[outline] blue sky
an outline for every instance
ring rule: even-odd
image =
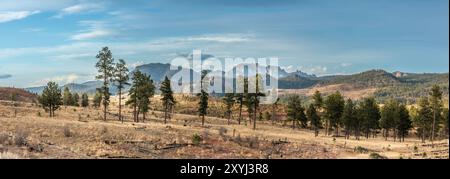
[[[144,63],[159,62],[166,62],[180,54],[186,54],[198,49],[218,57],[279,57],[281,66],[291,71],[296,69],[320,75],[355,73],[371,69],[384,69],[390,71],[423,72],[449,72],[449,0],[443,0],[282,0],[278,1],[264,0],[215,0],[149,0],[112,1],[54,0],[24,0],[20,1],[0,0],[0,86],[30,87],[42,85],[49,81],[55,81],[61,84],[93,80],[96,73],[95,64],[95,54],[104,46],[110,47],[116,59],[123,58],[128,62],[130,67]]]

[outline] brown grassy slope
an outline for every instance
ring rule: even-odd
[[[108,121],[101,120],[101,109],[64,107],[57,111],[55,118],[48,118],[46,113],[35,105],[28,103],[21,103],[18,107],[0,104],[0,139],[5,136],[3,142],[0,140],[0,152],[7,157],[10,152],[21,158],[369,158],[370,153],[377,153],[392,159],[399,158],[448,158],[448,140],[436,141],[439,147],[431,148],[428,143],[423,144],[414,136],[408,137],[404,143],[394,142],[390,138],[387,142],[383,138],[356,140],[352,139],[346,140],[341,137],[328,137],[323,135],[323,130],[317,138],[309,129],[294,130],[281,124],[272,125],[269,121],[259,121],[255,132],[250,125],[237,125],[235,119],[229,126],[224,118],[206,117],[206,127],[201,126],[200,118],[196,115],[180,114],[175,114],[173,119],[167,124],[163,124],[162,113],[158,111],[149,113],[145,123],[132,123],[132,110],[124,107],[125,121],[124,125],[118,121],[116,114],[118,109],[114,106],[110,106],[111,114]],[[22,135],[24,130],[28,141],[27,146],[17,146],[14,142],[16,137]],[[197,145],[193,144],[192,137],[196,133],[204,139]],[[14,110],[18,111],[17,117],[12,114]]]
[[[22,89],[16,88],[12,88],[6,87],[8,88],[0,87],[0,100],[11,100],[11,99],[13,95],[16,95],[16,101],[27,102],[32,102],[36,100],[37,100],[37,95],[30,93]]]

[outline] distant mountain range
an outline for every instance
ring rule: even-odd
[[[376,89],[373,95],[380,99],[384,99],[390,97],[395,97],[403,99],[414,99],[421,96],[427,95],[426,92],[433,84],[440,84],[444,90],[444,96],[448,96],[448,87],[449,77],[448,73],[426,73],[422,74],[416,73],[405,73],[397,71],[392,73],[381,70],[371,70],[360,73],[348,75],[335,75],[319,77],[299,71],[289,73],[285,70],[279,67],[275,67],[279,72],[278,78],[279,82],[279,89],[304,89],[334,85],[344,84],[345,86],[360,90],[369,89]],[[171,70],[170,64],[156,63],[151,63],[135,67],[135,69],[151,76],[157,86],[166,76],[171,77],[182,70],[192,71],[189,69],[174,68],[177,70]],[[99,81],[91,81],[80,84],[73,83],[62,86],[67,87],[73,92],[94,94],[97,89],[103,84]],[[37,94],[41,93],[44,87],[34,87],[25,89],[28,91]],[[111,89],[111,93],[115,94],[117,90],[114,86]],[[195,75],[199,75],[199,72],[191,71]],[[267,67],[260,67],[260,71]],[[215,73],[221,73],[219,70]]]

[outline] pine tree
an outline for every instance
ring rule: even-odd
[[[114,83],[118,90],[119,102],[119,119],[123,124],[122,107],[122,92],[125,87],[131,84],[128,83],[129,78],[128,73],[129,71],[124,60],[123,59],[119,59],[118,63],[116,63],[113,78]]]
[[[448,139],[449,135],[449,109],[447,108],[446,107],[443,111],[443,120],[444,118],[443,123],[443,132],[444,134]]]
[[[265,96],[265,95],[266,94],[262,93],[263,89],[262,84],[262,80],[261,75],[258,74],[258,71],[255,76],[251,78],[245,77],[244,78],[244,103],[247,109],[249,121],[251,122],[253,119],[253,130],[256,130],[256,125],[257,119],[258,114],[260,114],[259,110],[260,104],[260,97]],[[254,85],[255,91],[249,91],[250,87],[249,85]]]
[[[242,119],[242,113],[243,107],[245,103],[246,90],[247,86],[246,81],[245,79],[239,78],[237,81],[238,84],[236,85],[240,85],[244,87],[244,92],[242,93],[236,93],[235,97],[235,101],[238,103],[239,107],[239,112],[238,123],[240,126]]]
[[[138,70],[137,70],[133,72],[133,76],[132,78],[133,82],[129,92],[130,99],[126,102],[126,105],[132,105],[133,107],[134,122],[139,122],[139,114],[143,114],[143,118],[144,122],[146,118],[146,113],[149,111],[150,99],[154,95],[155,89],[155,85],[154,87],[153,81],[150,76],[148,76]]]
[[[102,99],[102,94],[98,91],[96,91],[96,92],[93,99],[93,107],[98,108],[100,107]]]
[[[78,93],[75,93],[71,96],[73,96],[72,105],[76,107],[78,107],[80,103],[79,104],[80,100],[80,97]]]
[[[366,98],[360,103],[359,110],[358,114],[361,121],[361,126],[365,133],[365,137],[369,139],[371,132],[373,135],[373,137],[375,137],[376,131],[379,127],[380,111],[377,103],[373,97],[369,98]]]
[[[383,135],[386,141],[389,136],[389,133],[392,128],[394,131],[394,140],[395,142],[396,131],[397,125],[400,120],[399,105],[399,104],[396,100],[392,99],[385,104],[381,110],[380,126],[383,130]]]
[[[199,97],[198,110],[199,115],[202,119],[202,126],[204,126],[205,118],[205,117],[207,114],[208,104],[209,94],[206,92],[207,88],[207,82],[210,80],[206,78],[208,72],[204,70],[201,75],[201,84],[200,89],[201,87],[201,91],[197,96]]]
[[[345,138],[348,139],[350,138],[350,135],[352,131],[355,131],[357,119],[356,113],[355,106],[352,100],[350,99],[348,99],[344,107],[342,116],[341,121],[342,119],[342,123],[345,129]]]
[[[63,102],[64,106],[72,106],[74,102],[73,101],[74,98],[73,97],[68,87],[65,87],[64,89],[63,98]]]
[[[230,121],[232,117],[232,110],[235,102],[234,100],[234,96],[236,96],[232,93],[227,93],[223,99],[223,101],[225,105],[226,109],[225,113],[225,117],[226,115],[228,120],[228,126],[230,123]]]
[[[97,89],[102,95],[103,114],[103,118],[106,122],[107,118],[107,109],[109,105],[110,101],[110,96],[109,85],[113,76],[114,70],[114,59],[113,59],[111,51],[107,47],[103,47],[96,57],[98,60],[97,64],[96,62],[96,67],[98,70],[99,75],[96,76],[96,79],[102,80],[103,84],[102,83],[102,87]]]
[[[132,105],[133,111],[133,121],[136,122],[138,121],[138,99],[139,87],[142,82],[141,81],[141,76],[143,76],[141,72],[139,70],[135,70],[132,75],[132,83],[131,88],[130,88],[128,93],[129,97],[129,99],[126,103],[126,105]]]
[[[313,96],[313,98],[312,96],[314,102],[313,103],[316,109],[319,109],[323,107],[323,99],[321,93],[317,90],[316,90]]]
[[[168,78],[167,76],[166,76],[160,87],[160,89],[162,97],[161,99],[163,103],[164,109],[164,123],[166,124],[168,118],[170,118],[169,112],[172,111],[173,106],[177,103],[176,102],[173,96],[173,92],[171,88],[171,82]]]
[[[308,120],[305,114],[305,110],[302,105],[300,97],[298,95],[294,95],[289,98],[289,99],[287,107],[287,115],[288,119],[292,121],[292,128],[295,129],[297,123],[300,123],[302,128],[305,128],[307,125],[307,120]]]
[[[331,129],[335,128],[336,135],[338,136],[339,134],[339,126],[341,125],[341,121],[340,121],[345,103],[345,102],[342,96],[339,92],[336,92],[328,96],[324,103],[325,112],[325,116],[327,121],[326,126],[326,131],[327,135],[329,135]]]
[[[272,111],[271,118],[272,124],[274,124],[277,114],[278,106],[280,99],[281,98],[277,98],[276,100],[272,105]]]
[[[317,137],[319,133],[319,128],[320,128],[322,124],[321,125],[321,120],[318,114],[314,104],[310,104],[310,105],[306,113],[307,117],[307,118],[310,122],[310,124],[313,129],[315,133],[315,137]]]
[[[150,108],[149,106],[151,101],[150,100],[154,95],[155,91],[155,87],[153,83],[153,81],[150,76],[145,75],[143,76],[142,77],[142,83],[140,87],[138,98],[139,102],[139,109],[143,116],[143,120],[145,123],[146,118],[146,114],[147,114]]]
[[[408,135],[408,131],[412,128],[412,121],[410,117],[409,113],[405,105],[400,105],[399,108],[398,113],[399,111],[399,119],[397,123],[396,130],[397,128],[397,134],[399,137],[400,142],[403,142],[406,135]]]
[[[432,129],[433,117],[433,112],[430,106],[428,99],[423,97],[423,98],[420,99],[419,104],[419,109],[417,115],[417,116],[414,122],[417,129],[418,134],[423,142],[425,142],[426,137],[430,135],[427,135],[430,133]]]
[[[431,133],[430,139],[432,143],[433,148],[434,146],[434,144],[433,144],[436,132],[437,131],[439,130],[439,125],[435,125],[440,123],[440,120],[442,108],[442,94],[443,94],[438,85],[434,85],[431,90],[430,95],[430,102],[431,108],[433,112],[433,119]]]
[[[44,89],[42,95],[39,96],[38,100],[41,105],[45,110],[47,112],[49,112],[50,117],[54,117],[55,116],[55,112],[63,103],[62,98],[61,91],[56,83],[50,81]]]
[[[84,107],[88,107],[89,105],[89,98],[87,93],[83,93],[81,99],[81,106]]]

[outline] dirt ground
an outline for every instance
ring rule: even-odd
[[[101,110],[92,108],[64,107],[56,112],[57,116],[53,118],[48,118],[48,114],[42,109],[31,103],[19,103],[15,105],[6,101],[0,101],[0,158],[136,158],[162,158],[166,159],[177,158],[238,159],[242,158],[253,159],[283,158],[292,159],[350,159],[383,158],[396,159],[449,158],[449,140],[434,141],[434,149],[430,143],[422,143],[414,136],[406,138],[404,143],[395,142],[390,138],[387,142],[382,138],[356,140],[352,138],[347,140],[342,137],[323,136],[323,132],[317,137],[309,130],[292,129],[288,126],[260,121],[257,125],[257,130],[252,130],[251,125],[237,125],[235,121],[229,126],[226,119],[207,117],[206,126],[202,127],[200,117],[193,115],[176,114],[166,125],[162,118],[163,114],[157,111],[149,113],[146,121],[139,123],[132,122],[131,109],[125,108],[125,121],[123,125],[118,119],[115,108],[110,108],[113,113],[108,116],[108,121],[101,120]]]

